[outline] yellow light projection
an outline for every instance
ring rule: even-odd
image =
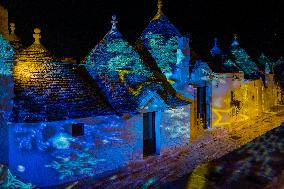
[[[188,180],[186,188],[191,189],[195,188],[204,189],[208,187],[208,179],[207,181],[206,177],[209,173],[209,164],[203,164],[194,169],[194,171],[190,174],[190,178]]]
[[[40,42],[41,35],[40,34],[40,29],[36,28],[35,27],[33,36],[34,38],[34,43],[30,46],[22,51],[16,54],[15,58],[15,62],[22,62],[29,63],[33,62],[38,63],[46,63],[51,62],[55,60],[51,55],[49,52]]]
[[[41,73],[46,73],[48,69],[48,65],[45,63],[52,62],[54,59],[46,49],[41,45],[40,40],[41,36],[40,33],[41,33],[40,29],[36,28],[35,27],[33,36],[34,38],[34,43],[30,46],[22,51],[16,54],[15,59],[15,61],[13,69],[14,75],[14,79],[18,81],[19,82],[27,84],[25,85],[32,84],[33,80],[37,78],[40,72]],[[34,84],[39,85],[39,82]],[[44,80],[44,78],[41,79]],[[31,82],[26,82],[29,81]]]
[[[269,108],[276,104],[277,104],[277,86],[273,82],[273,77],[271,78],[267,76],[267,82],[271,82],[271,86],[267,87],[266,88],[261,80],[247,81],[241,81],[240,87],[234,88],[232,90],[228,90],[225,94],[213,96],[213,102],[215,98],[223,98],[222,102],[218,103],[218,107],[213,105],[212,109],[213,119],[213,126],[225,126],[230,127],[237,124],[241,122],[246,122],[258,116],[260,112],[269,111]]]
[[[119,78],[123,83],[125,80],[125,75],[131,73],[131,71],[127,70],[119,70]]]
[[[158,0],[158,5],[157,3],[158,10],[154,18],[153,19],[153,20],[157,20],[158,19],[163,15],[164,15],[162,10],[163,4],[162,0]]]
[[[13,70],[15,79],[16,79],[25,83],[30,80],[36,77],[34,73],[40,72],[44,71],[45,67],[44,66],[40,64],[36,64],[28,62],[24,62],[26,63],[18,63],[14,66]],[[26,65],[27,63],[28,65],[28,66]]]
[[[254,85],[250,84],[242,84],[240,87],[232,91],[231,92],[230,96],[228,93],[225,98],[224,96],[223,104],[223,108],[217,108],[213,107],[212,110],[213,116],[215,116],[215,120],[213,122],[213,126],[228,126],[228,127],[232,126],[232,124],[240,123],[241,122],[250,120],[252,114],[253,115],[257,115],[258,113],[257,98],[254,98],[257,94],[257,90],[255,91],[254,89]],[[249,93],[249,89],[250,90],[254,91],[256,92],[254,93]],[[253,97],[252,101],[249,96]]]
[[[249,120],[250,118],[250,117],[244,114],[237,114],[236,116],[232,116],[231,113],[237,111],[235,107],[227,109],[220,109],[212,108],[212,111],[215,116],[216,116],[216,120],[213,123],[214,126],[221,126],[232,125],[230,124],[235,123]]]
[[[128,88],[129,91],[132,95],[137,96],[141,93],[142,90],[145,85],[149,85],[153,82],[145,82],[143,83],[142,83],[135,88],[129,87]],[[125,75],[132,72],[128,70],[119,70],[119,79],[123,82],[125,82]]]

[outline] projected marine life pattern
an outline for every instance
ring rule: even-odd
[[[82,177],[90,176],[94,176],[105,171],[114,169],[119,167],[131,159],[141,157],[142,139],[142,129],[141,120],[137,116],[126,121],[122,118],[114,116],[109,117],[87,118],[80,120],[85,123],[84,135],[79,137],[73,137],[70,133],[70,125],[77,121],[71,120],[60,122],[48,122],[31,125],[27,124],[16,124],[13,127],[13,140],[12,144],[13,148],[13,154],[18,153],[23,157],[19,159],[11,155],[12,170],[17,171],[21,170],[21,177],[30,180],[33,176],[29,174],[36,169],[43,169],[43,172],[37,172],[40,174],[47,174],[44,179],[38,178],[34,181],[36,185],[43,185],[51,181],[57,183],[75,180]],[[37,166],[32,166],[30,161],[34,158],[37,158]],[[28,154],[34,154],[30,158]]]
[[[231,126],[231,124],[249,120],[250,116],[248,115],[254,115],[250,112],[255,112],[257,116],[257,109],[253,109],[255,108],[255,103],[259,103],[254,101],[252,102],[249,101],[249,97],[255,95],[253,94],[249,94],[248,92],[249,88],[255,88],[255,86],[249,83],[247,83],[240,81],[236,81],[239,86],[240,87],[236,86],[230,89],[230,87],[225,85],[228,85],[230,79],[226,78],[225,77],[226,83],[221,84],[218,88],[222,87],[220,88],[224,89],[226,87],[231,90],[232,90],[231,93],[224,93],[222,98],[215,100],[217,101],[213,103],[212,114],[213,112],[213,125],[216,126]],[[216,97],[216,95],[220,96],[220,94],[216,93],[214,97]]]
[[[194,131],[195,124],[203,130],[211,120],[214,126],[224,126],[233,129],[244,122],[250,125],[252,117],[260,115],[278,102],[275,94],[281,93],[274,83],[274,68],[284,63],[281,58],[275,62],[263,54],[258,60],[266,75],[258,71],[257,65],[240,45],[236,36],[234,40],[221,70],[229,73],[220,74],[212,72],[210,65],[200,59],[196,61],[189,80],[189,70],[191,62],[195,62],[195,54],[190,52],[189,38],[182,35],[162,12],[162,1],[158,0],[158,13],[146,28],[136,44],[135,48],[124,38],[117,28],[117,18],[113,15],[111,29],[84,60],[85,65],[80,65],[56,61],[49,51],[40,43],[40,29],[34,29],[34,44],[17,53],[13,64],[14,54],[13,45],[17,45],[16,50],[20,50],[19,42],[14,32],[15,28],[11,28],[11,37],[14,41],[12,47],[0,34],[0,123],[6,126],[0,128],[0,148],[1,164],[10,165],[6,177],[0,167],[0,188],[34,188],[34,184],[42,188],[75,182],[69,188],[73,187],[85,177],[97,178],[102,174],[122,167],[133,160],[142,160],[146,142],[162,152],[168,152],[178,146],[189,145],[190,134],[199,133],[199,128]],[[256,170],[259,175],[272,179],[275,172],[268,166],[278,160],[269,157],[273,153],[284,154],[283,141],[276,141],[275,136],[257,138],[256,143],[248,144],[239,153],[243,158],[235,163],[237,170],[231,174],[227,174],[232,182],[240,178],[244,174],[250,174],[250,170]],[[151,175],[142,187],[149,188],[158,184],[158,177]],[[155,130],[156,140],[145,141],[149,125]],[[222,52],[215,39],[215,46],[210,52],[213,57],[222,56]],[[189,98],[195,99],[190,113]],[[252,166],[252,162],[258,162],[258,168]],[[223,172],[223,167],[219,165],[218,170]],[[263,82],[258,79],[261,74]],[[205,115],[201,119],[201,112]],[[247,153],[251,157],[244,157]]]
[[[266,68],[267,63],[269,65],[269,69],[271,69],[273,64],[275,63],[273,62],[263,53],[262,53],[258,59],[258,63],[260,64],[260,68],[261,68],[263,72]]]
[[[78,151],[80,150],[76,151],[71,150],[67,157],[66,154],[60,154],[60,152],[56,153],[54,160],[49,164],[45,165],[45,167],[55,169],[60,174],[59,179],[62,180],[67,178],[74,177],[82,175],[87,176],[94,176],[96,173],[96,165],[100,162],[104,162],[107,160],[103,159],[97,159],[95,153],[93,152],[92,154],[92,149],[86,148],[82,149],[84,150]],[[60,149],[64,149],[66,148],[62,148]]]
[[[3,188],[9,188],[14,189],[15,187],[15,189],[19,188],[24,189],[32,189],[36,187],[30,183],[25,183],[17,179],[16,176],[13,175],[9,169],[7,171],[7,177],[2,184],[0,182],[0,187]]]

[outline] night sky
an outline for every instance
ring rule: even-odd
[[[22,38],[24,45],[30,45],[33,40],[32,35],[34,26],[42,28],[42,43],[58,57],[67,56],[84,57],[110,29],[110,22],[112,14],[116,14],[119,21],[118,27],[127,40],[133,43],[140,35],[144,29],[156,13],[156,0],[53,0],[9,0],[9,3],[5,2],[9,8],[9,19],[16,23],[17,28],[16,33]],[[205,0],[164,0],[163,12],[182,33],[191,35],[192,45],[193,49],[202,56],[208,54],[213,42],[215,36],[219,38],[222,49],[227,49],[232,40],[233,33],[237,33],[241,44],[254,59],[263,52],[271,56],[275,59],[284,55],[284,48],[282,47],[284,43],[284,21],[280,19],[283,16],[284,0],[251,1]]]

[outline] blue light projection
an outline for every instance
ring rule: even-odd
[[[111,30],[107,33],[101,41],[91,52],[87,57],[85,61],[85,65],[91,76],[96,80],[103,92],[107,97],[110,103],[115,110],[121,113],[137,113],[137,111],[141,102],[150,93],[158,92],[169,106],[170,100],[183,101],[175,97],[175,90],[166,88],[165,81],[160,80],[161,76],[157,77],[153,71],[147,66],[143,62],[139,55],[135,50],[123,37],[116,27],[117,22],[115,16],[113,16],[112,26]],[[172,45],[169,41],[168,48]]]
[[[265,74],[271,74],[270,66],[267,62],[265,65]]]
[[[147,80],[152,74],[143,63],[138,54],[130,44],[126,41],[122,35],[118,30],[116,26],[117,21],[115,16],[113,16],[113,22],[112,20],[113,25],[111,29],[104,37],[101,41],[91,52],[86,59],[86,66],[93,77],[97,75],[101,76],[103,74],[109,73],[110,79],[114,79],[119,80],[119,71],[126,71],[134,76],[130,77],[126,77],[127,83],[130,85],[136,85]]]
[[[84,150],[78,151],[76,154],[76,151],[71,150],[69,156],[66,156],[57,154],[54,159],[50,164],[45,165],[45,167],[55,169],[60,174],[59,179],[62,180],[67,178],[74,177],[82,175],[87,176],[94,176],[96,173],[96,165],[100,162],[104,162],[107,160],[103,159],[99,159],[94,156],[96,155],[92,153],[92,149],[86,148],[82,149]],[[65,145],[64,148],[56,148],[59,149],[68,149]],[[64,140],[65,142],[66,144],[66,140]]]
[[[135,114],[142,103],[145,111],[159,111],[155,117],[156,131],[162,129],[156,136],[161,139],[161,148],[165,150],[176,146],[188,144],[190,137],[190,118],[188,100],[177,94],[172,85],[177,79],[178,71],[182,84],[188,84],[188,65],[190,57],[189,39],[181,37],[179,32],[161,12],[162,3],[159,1],[157,14],[143,33],[140,39],[152,55],[157,64],[158,68],[153,71],[148,64],[144,64],[143,60],[135,50],[123,37],[116,27],[117,21],[113,15],[112,28],[86,58],[84,66],[58,62],[53,62],[54,58],[50,54],[40,43],[40,30],[35,28],[34,33],[35,42],[31,46],[17,54],[13,71],[15,86],[7,85],[15,91],[13,115],[7,129],[10,133],[4,133],[9,139],[8,161],[10,170],[4,183],[4,187],[11,188],[34,188],[32,184],[19,181],[10,171],[17,174],[20,180],[28,181],[42,187],[76,181],[84,177],[92,177],[104,172],[115,169],[134,159],[138,159],[142,157],[143,120],[140,114]],[[245,69],[247,75],[255,71],[254,64],[235,38],[232,46],[230,58],[224,63],[239,70]],[[205,62],[197,61],[192,73],[192,81],[199,84],[213,81],[221,82],[222,77],[213,73]],[[7,64],[13,60],[13,48],[0,35],[0,75],[12,76],[12,64]],[[73,124],[84,124],[84,136],[72,136]],[[151,177],[142,188],[148,188],[156,183],[157,177]],[[215,49],[211,50],[212,55],[217,55],[220,51],[215,40]],[[167,108],[176,107],[160,113],[160,107]],[[123,117],[120,113],[132,113]],[[272,172],[267,169],[268,175]],[[210,98],[207,94],[206,101]],[[162,123],[158,122],[161,117]]]
[[[203,85],[206,84],[207,81],[211,81],[210,80],[208,77],[210,74],[211,76],[213,72],[212,71],[209,67],[207,63],[201,60],[197,60],[195,64],[193,69],[192,70],[190,81],[192,83]]]
[[[16,59],[14,67],[14,90],[15,94],[14,101],[13,113],[11,117],[11,121],[16,122],[43,122],[48,121],[63,120],[80,117],[80,118],[95,115],[103,115],[116,114],[103,95],[96,82],[93,82],[85,68],[74,64],[58,62],[27,62]]]
[[[156,61],[158,66],[162,72],[168,80],[173,80],[172,76],[178,67],[177,55],[178,45],[178,39],[181,35],[171,22],[163,14],[159,17],[151,21],[142,34],[140,38],[153,57]]]
[[[167,149],[172,147],[181,146],[189,143],[190,137],[190,117],[189,110],[190,112],[189,106],[183,106],[178,108],[166,110],[163,114],[162,120],[161,131],[161,140],[162,150]]]
[[[61,149],[68,149],[70,146],[70,142],[74,141],[74,139],[70,136],[69,136],[66,134],[59,133],[59,134],[50,139],[51,143],[52,143],[53,147],[60,150]]]
[[[15,141],[17,144],[18,148],[22,150],[29,151],[35,148],[36,148],[41,151],[45,151],[46,150],[50,147],[50,143],[49,142],[44,140],[43,133],[46,127],[46,124],[44,123],[40,123],[38,127],[34,128],[32,128],[28,126],[27,127],[20,125],[16,125],[14,129],[15,137]]]
[[[178,47],[178,40],[181,35],[177,29],[168,19],[164,14],[162,10],[163,4],[161,0],[158,0],[157,7],[157,13],[143,32],[138,41],[142,41],[155,60],[159,68],[169,81],[173,84],[175,78],[174,74],[180,66],[176,64],[182,63],[177,61],[177,59],[181,59],[177,53]]]
[[[219,47],[218,44],[218,40],[216,37],[214,40],[214,46],[210,51],[210,52],[213,58],[214,57],[215,57],[219,55],[222,55],[223,52],[222,51]]]
[[[12,188],[18,189],[16,188],[25,189],[32,189],[36,187],[30,183],[25,183],[17,179],[16,176],[13,175],[9,169],[7,171],[7,177],[2,184],[1,182],[0,184],[0,188],[9,188],[14,189]],[[1,172],[1,166],[0,168],[0,174]]]
[[[141,59],[138,54],[130,44],[124,39],[122,35],[118,30],[116,26],[117,22],[115,16],[113,16],[112,26],[111,30],[107,33],[101,41],[91,52],[87,57],[85,61],[86,67],[90,74],[99,84],[103,91],[105,95],[107,95],[108,99],[114,107],[118,112],[124,105],[124,109],[134,112],[137,108],[137,103],[135,100],[135,96],[138,96],[141,92],[145,84],[149,83],[153,74],[145,65]],[[127,99],[127,102],[124,100]]]
[[[121,166],[131,159],[138,158],[141,156],[142,142],[142,118],[135,116],[129,120],[125,120],[117,116],[101,116],[97,117],[84,118],[79,120],[68,120],[64,121],[26,124],[27,123],[15,123],[9,127],[11,133],[10,150],[10,158],[11,170],[17,173],[22,180],[28,180],[38,186],[47,186],[51,183],[56,184],[60,184],[73,181],[83,177],[95,176],[105,171],[112,170]],[[72,137],[69,126],[77,122],[84,123],[84,136]],[[13,154],[20,154],[20,156],[13,156]],[[35,175],[31,173],[36,171],[38,173]]]
[[[270,67],[273,63],[263,52],[258,59],[258,63],[260,64],[260,68],[264,71],[266,67],[266,65],[267,63]]]
[[[232,61],[233,61],[235,65],[243,71],[246,77],[253,77],[259,71],[257,66],[255,62],[252,61],[250,57],[243,48],[241,48],[237,39],[236,34],[233,42],[231,46],[230,52],[228,58]]]
[[[143,184],[142,189],[148,189],[157,182],[157,177],[152,177],[150,178]]]
[[[266,73],[273,73],[274,75],[275,71],[277,71],[279,67],[283,62],[282,58],[278,59],[277,61],[273,61],[263,53],[262,53],[258,59],[258,61],[260,69]],[[279,70],[281,70],[280,68]],[[265,71],[266,70],[268,71]]]
[[[11,45],[4,39],[2,35],[0,35],[0,75],[11,76],[12,74],[12,65],[14,54],[15,54],[13,49]]]
[[[250,74],[254,73],[259,70],[258,69],[257,65],[251,60],[249,56],[245,51],[245,50],[241,48],[236,48],[238,49],[233,49],[231,52],[235,60],[236,65],[237,65],[243,70],[245,74]]]
[[[227,59],[222,65],[222,69],[224,72],[231,73],[236,73],[242,70],[241,69],[241,68],[238,67],[235,62],[230,59]]]

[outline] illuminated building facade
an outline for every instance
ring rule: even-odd
[[[58,61],[40,42],[40,29],[34,29],[34,43],[23,50],[20,40],[15,34],[15,25],[11,24],[11,34],[6,40],[0,34],[0,84],[1,88],[0,113],[1,128],[0,133],[0,171],[6,171],[7,175],[0,185],[7,187],[19,186],[23,188],[30,188],[34,185],[41,187],[54,186],[71,182],[86,177],[93,177],[118,168],[133,160],[141,159],[150,155],[160,154],[174,147],[186,145],[206,129],[215,126],[230,126],[237,121],[247,121],[265,111],[278,102],[280,93],[268,68],[265,74],[258,77],[258,68],[243,49],[235,37],[227,55],[219,48],[217,40],[211,51],[212,61],[193,60],[188,37],[182,35],[162,12],[162,2],[159,0],[157,14],[146,28],[133,47],[117,29],[117,17],[113,16],[111,29],[87,56],[82,65]],[[262,64],[273,65],[262,57]]]
[[[262,66],[262,73],[255,62],[254,63],[244,49],[240,47],[240,43],[235,35],[234,39],[231,45],[229,53],[224,59],[224,57],[220,58],[221,62],[221,66],[219,70],[213,70],[217,73],[215,76],[220,79],[211,79],[212,93],[212,126],[219,126],[236,127],[236,125],[245,121],[248,122],[252,119],[258,116],[263,112],[269,111],[270,107],[277,104],[281,101],[281,90],[279,86],[275,81],[274,76],[270,70]],[[269,59],[262,56],[261,60],[263,65],[272,65]],[[210,65],[218,63],[213,61]],[[220,53],[219,56],[223,56]]]

